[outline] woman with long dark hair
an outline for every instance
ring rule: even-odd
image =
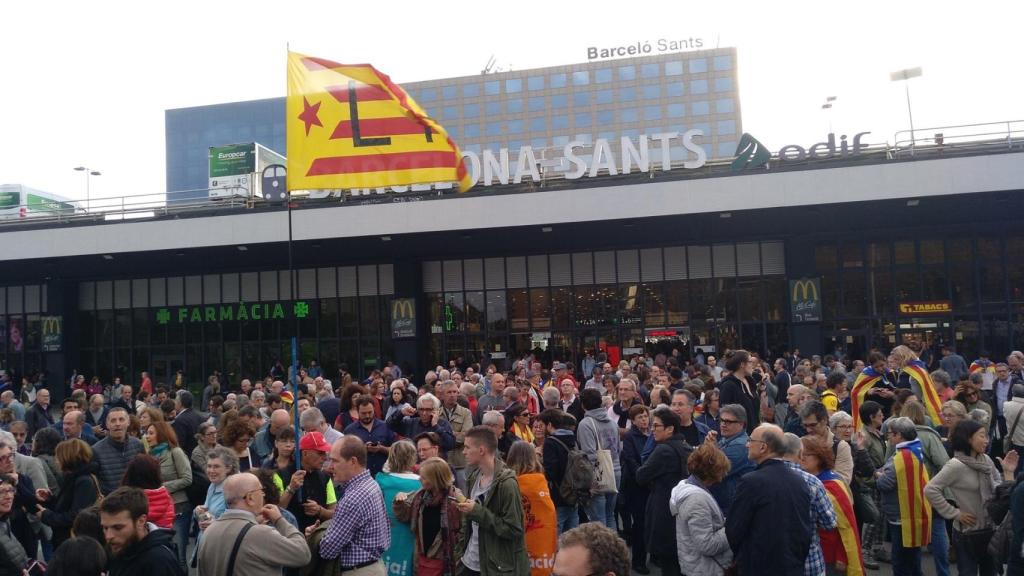
[[[189,503],[187,489],[192,484],[192,473],[189,458],[179,446],[175,432],[168,423],[161,421],[153,421],[145,430],[145,436],[149,446],[148,453],[159,460],[161,477],[164,485],[170,493],[174,501],[175,513],[174,530],[176,534],[177,552],[181,569],[186,570],[186,550],[192,509]]]
[[[726,369],[730,372],[719,384],[720,395],[719,400],[720,405],[738,404],[744,407],[748,416],[746,426],[749,435],[760,422],[760,402],[757,387],[759,383],[751,376],[751,366],[756,363],[746,350],[736,350],[726,360]]]
[[[122,478],[121,485],[139,488],[145,493],[149,504],[148,520],[162,528],[172,529],[175,517],[175,507],[169,491],[163,484],[160,472],[160,461],[152,456],[145,454],[138,454],[129,463]]]

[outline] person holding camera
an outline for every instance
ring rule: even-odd
[[[730,373],[722,379],[719,385],[720,393],[720,405],[733,404],[738,404],[742,406],[748,415],[746,426],[747,433],[751,434],[760,422],[759,418],[754,415],[760,414],[760,394],[757,389],[759,385],[763,386],[762,382],[764,375],[757,369],[755,378],[753,368],[757,366],[756,362],[746,350],[736,350],[726,360],[726,368]]]

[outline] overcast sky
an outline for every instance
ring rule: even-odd
[[[165,192],[164,109],[281,96],[285,93],[286,43],[294,50],[346,63],[370,62],[400,83],[476,74],[493,53],[501,68],[524,69],[586,61],[587,46],[614,46],[643,40],[703,38],[706,46],[736,46],[743,127],[773,150],[790,143],[809,145],[824,139],[830,120],[820,108],[826,96],[838,96],[831,121],[837,134],[871,131],[870,143],[892,142],[894,132],[909,127],[904,86],[889,81],[890,71],[921,65],[925,75],[910,82],[915,128],[1024,119],[1024,80],[1019,39],[1024,3],[1000,1],[962,3],[901,1],[819,2],[603,2],[562,2],[523,0],[512,2],[199,2],[184,0],[176,2],[15,2],[4,5],[0,37],[0,131],[0,183],[19,183],[74,198],[85,198],[84,176],[71,168],[84,164],[104,173],[92,181],[92,198]]]

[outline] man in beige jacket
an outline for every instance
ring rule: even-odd
[[[227,510],[208,527],[201,541],[199,552],[199,573],[204,574],[229,574],[232,551],[244,527],[252,525],[242,538],[234,563],[233,573],[249,576],[281,576],[283,568],[295,568],[304,566],[310,562],[311,555],[303,534],[285,520],[277,506],[264,504],[264,495],[259,478],[249,473],[231,475],[224,483],[224,494]]]
[[[454,380],[446,380],[441,387],[441,413],[440,418],[449,422],[455,439],[453,448],[448,452],[448,461],[454,471],[457,487],[466,492],[466,466],[465,457],[462,452],[464,445],[465,435],[473,426],[473,417],[469,409],[462,406],[458,403],[460,387]]]

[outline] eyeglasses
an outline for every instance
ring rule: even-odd
[[[738,424],[742,424],[742,422],[737,420],[733,420],[721,418],[720,421],[721,424],[731,424],[729,425]]]
[[[0,456],[0,462],[10,462],[13,456],[13,453],[8,453],[8,454]]]
[[[265,491],[263,487],[256,489],[255,489],[245,493],[244,498],[248,498],[250,494],[257,493],[257,492],[265,495]]]
[[[11,488],[6,488],[8,489],[0,489],[0,497],[13,497],[16,493],[15,489]]]
[[[839,424],[841,425],[836,425],[836,429],[852,429],[854,425],[850,424]]]
[[[659,423],[654,423],[651,428],[658,429],[660,428],[663,429],[667,427],[663,424]]]
[[[748,438],[747,442],[745,443],[749,444],[754,443],[759,443],[766,444],[766,442],[760,439]]]

